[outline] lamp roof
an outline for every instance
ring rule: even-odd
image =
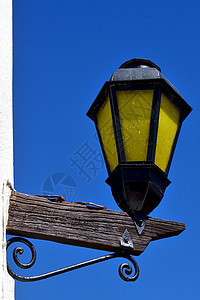
[[[192,109],[184,99],[180,92],[176,89],[172,83],[161,73],[161,70],[156,64],[149,60],[145,59],[140,59],[132,59],[122,64],[112,75],[109,81],[106,81],[104,85],[89,110],[87,116],[93,119],[95,112],[98,108],[108,92],[109,86],[118,85],[135,84],[133,85],[142,84],[156,84],[160,83],[160,84],[174,102],[184,110],[184,115],[183,120],[187,117],[192,110]]]

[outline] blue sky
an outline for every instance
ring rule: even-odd
[[[161,67],[162,72],[178,89],[187,101],[194,109],[188,119],[184,122],[169,175],[172,184],[167,189],[163,200],[151,215],[160,218],[184,222],[187,230],[178,237],[158,241],[150,244],[142,255],[136,258],[141,270],[139,279],[134,283],[126,283],[121,280],[117,271],[120,260],[107,262],[36,283],[16,283],[16,300],[49,299],[102,299],[147,298],[152,300],[199,299],[199,254],[200,248],[198,223],[200,206],[199,201],[199,83],[200,24],[199,17],[200,4],[198,0],[188,1],[132,1],[108,1],[28,0],[13,0],[14,68],[14,148],[15,190],[30,194],[41,194],[46,190],[50,191],[53,182],[53,192],[66,194],[71,201],[88,201],[97,203],[112,209],[118,209],[111,195],[110,188],[104,182],[107,177],[105,166],[100,163],[96,173],[87,170],[87,175],[79,174],[79,170],[71,164],[71,159],[76,158],[81,147],[87,143],[97,153],[101,152],[95,133],[93,123],[85,115],[87,111],[103,84],[122,63],[131,58],[148,58]],[[33,240],[38,254],[35,270],[36,274],[49,271],[105,254],[104,252],[48,242]],[[56,180],[61,177],[68,182],[63,186]],[[68,185],[73,187],[72,193],[65,189]]]

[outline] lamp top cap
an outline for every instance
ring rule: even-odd
[[[151,61],[147,59],[143,59],[136,58],[129,60],[122,64],[119,68],[120,69],[133,68],[137,68],[139,67],[144,68],[146,67],[155,68],[159,71],[161,72],[161,69],[155,64]]]

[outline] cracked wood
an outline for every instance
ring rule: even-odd
[[[87,206],[80,203],[57,202],[53,202],[45,198],[21,193],[13,191],[10,199],[9,214],[7,228],[7,234],[17,235],[25,237],[52,241],[67,244],[114,252],[120,248],[120,240],[126,228],[129,232],[133,241],[134,249],[131,253],[134,255],[140,255],[151,241],[178,235],[185,229],[185,225],[181,223],[148,217],[145,228],[140,237],[136,230],[132,219],[124,212],[102,209],[95,207]]]

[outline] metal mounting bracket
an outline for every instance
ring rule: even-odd
[[[119,249],[119,251],[114,253],[108,254],[104,256],[97,258],[77,264],[53,271],[40,275],[28,277],[26,276],[22,276],[17,274],[10,268],[7,263],[7,269],[9,274],[15,279],[22,282],[31,282],[49,278],[61,274],[66,273],[73,270],[79,269],[83,267],[91,265],[108,260],[119,257],[123,257],[131,262],[134,268],[135,272],[133,276],[126,276],[132,274],[132,267],[127,263],[122,263],[119,267],[119,274],[121,278],[125,281],[134,281],[138,279],[139,273],[139,268],[136,262],[133,257],[129,255],[127,251],[123,251],[123,249]],[[22,243],[28,246],[31,252],[32,257],[29,263],[23,263],[19,260],[18,255],[22,255],[24,251],[23,247],[18,247],[14,248],[13,253],[13,260],[17,266],[24,269],[28,269],[33,266],[36,260],[36,251],[32,243],[24,238],[18,237],[14,237],[9,239],[7,243],[7,249],[12,244],[16,242]],[[128,237],[128,242],[129,244],[129,238],[127,233],[124,233],[124,237],[123,240]],[[124,240],[125,244],[128,244],[126,243]]]
[[[120,244],[122,248],[127,250],[130,249],[134,249],[133,242],[130,235],[129,231],[126,229],[124,232],[120,241]]]

